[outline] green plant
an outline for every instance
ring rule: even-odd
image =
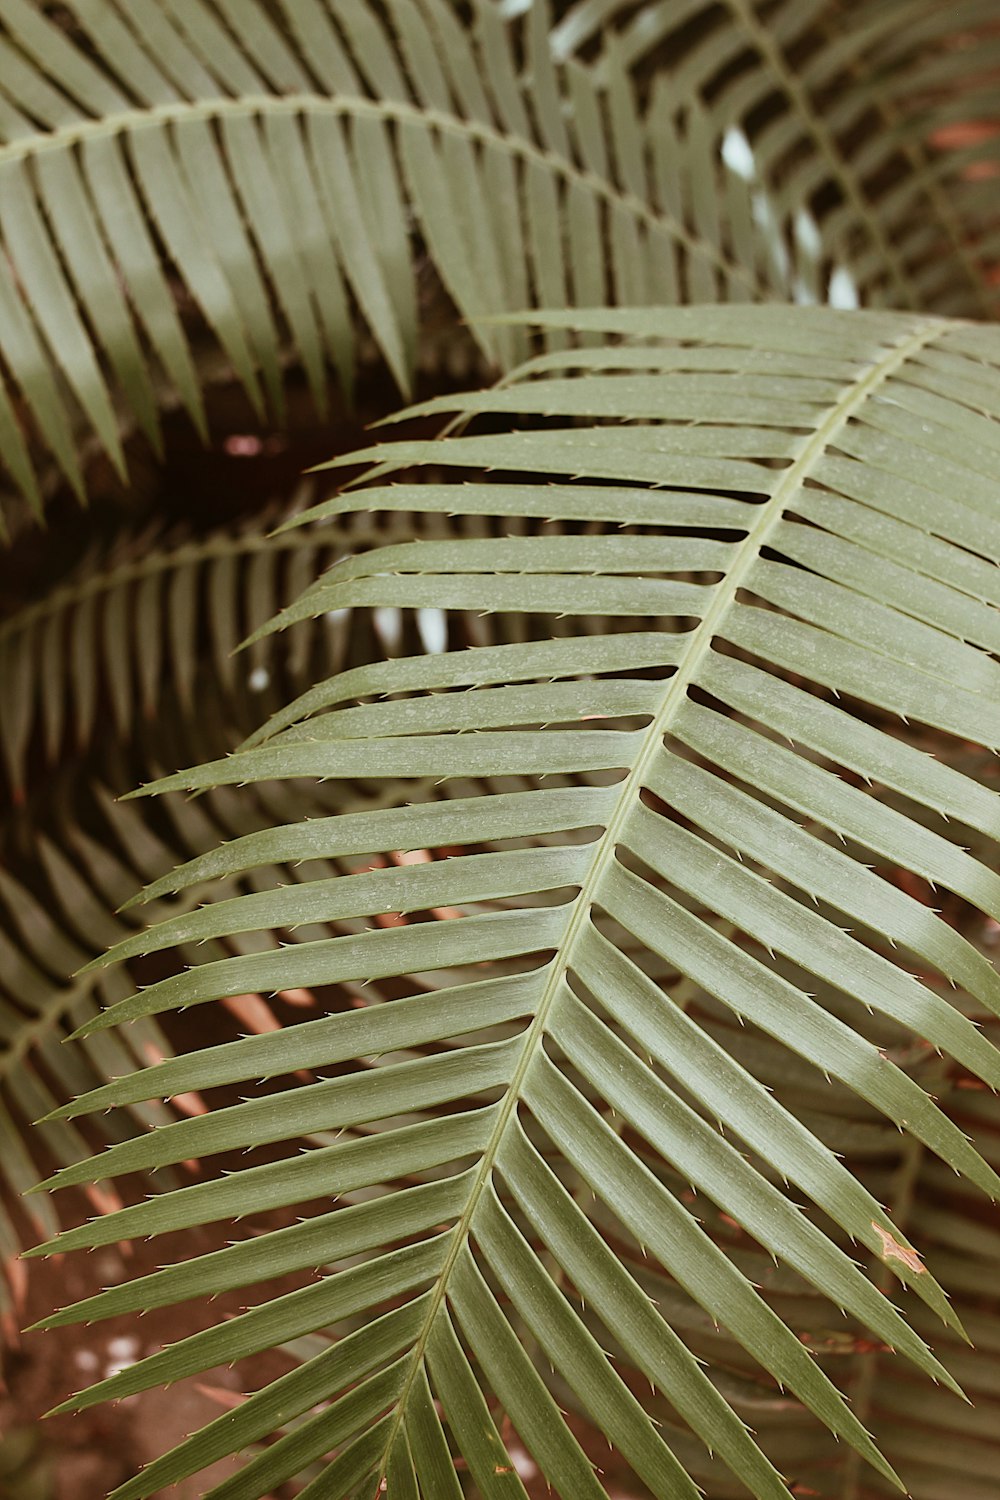
[[[172,266],[213,322],[193,233],[197,213],[219,215],[213,252],[236,314],[212,326],[254,400],[259,370],[279,401],[283,321],[319,401],[325,348],[345,376],[365,322],[404,389],[417,345],[416,300],[395,275],[422,250],[500,380],[456,395],[437,355],[402,435],[336,456],[360,478],[266,529],[101,560],[5,626],[6,753],[18,840],[38,842],[65,921],[37,906],[38,874],[3,884],[19,946],[83,967],[68,989],[22,979],[6,1029],[41,1005],[49,1028],[30,1038],[47,1084],[41,1135],[59,1167],[47,1187],[129,1192],[131,1174],[171,1174],[156,1194],[65,1230],[32,1255],[252,1220],[250,1234],[92,1295],[45,1320],[56,1327],[255,1288],[249,1310],[173,1343],[66,1402],[78,1409],[280,1348],[292,1366],[114,1492],[138,1500],[266,1439],[212,1500],[252,1500],[290,1482],[312,1497],[525,1495],[531,1467],[561,1496],[605,1495],[597,1434],[647,1494],[712,1496],[986,1496],[995,1467],[998,1232],[982,1206],[997,1194],[1000,980],[987,950],[1000,916],[997,840],[1000,350],[993,310],[996,135],[979,127],[997,44],[988,6],[749,6],[576,4],[551,21],[539,5],[242,4],[130,15],[130,52],[110,5],[70,7],[70,34],[25,3],[7,6],[20,88],[62,87],[91,115],[24,138],[10,158],[21,211],[36,192],[66,279],[21,288],[42,330],[92,324],[74,395],[113,458],[112,407],[91,377],[112,333],[58,229],[85,181],[98,217],[106,171],[149,211]],[[23,764],[38,727],[67,762],[65,682],[75,682],[76,755],[55,837]],[[72,406],[43,392],[45,361],[8,362],[33,419],[70,480]],[[275,995],[280,1028],[204,1044],[197,1008]],[[107,735],[117,746],[101,781],[149,780],[162,804],[81,792]],[[153,381],[139,383],[120,369],[132,416],[154,431]],[[153,57],[154,32],[177,98],[162,103],[136,59]],[[866,311],[801,306],[847,284]],[[34,494],[27,445],[10,443],[14,476]],[[181,393],[196,411],[210,375],[192,372]],[[169,1101],[195,1094],[210,1108],[178,1119]],[[314,1001],[306,1020],[281,1011],[282,995]],[[158,662],[170,658],[175,680],[156,703]],[[108,92],[125,76],[147,115]],[[58,849],[60,838],[80,852],[89,884]],[[264,672],[260,715],[245,662]],[[15,1154],[15,1188],[38,1176]],[[148,883],[129,902],[129,865]]]

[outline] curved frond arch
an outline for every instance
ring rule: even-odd
[[[205,425],[199,381],[177,295],[193,303],[258,408],[281,405],[281,349],[290,340],[322,408],[330,366],[350,389],[361,319],[405,392],[418,354],[421,314],[416,276],[417,240],[490,364],[506,366],[526,351],[522,331],[483,323],[488,315],[540,304],[678,300],[688,295],[752,298],[784,291],[788,279],[777,264],[753,266],[743,252],[752,223],[749,188],[733,180],[734,237],[698,209],[705,171],[722,180],[705,139],[690,150],[642,116],[624,72],[604,91],[586,67],[552,63],[541,4],[516,26],[506,26],[492,0],[477,0],[467,27],[442,0],[395,0],[386,9],[362,0],[287,0],[276,14],[259,0],[219,8],[194,0],[179,14],[159,6],[68,5],[76,35],[22,0],[4,9],[0,134],[0,330],[5,344],[0,392],[0,450],[18,486],[39,499],[19,412],[77,490],[84,486],[72,433],[81,418],[119,469],[124,465],[115,404],[120,400],[155,444],[159,430],[152,375],[161,368],[199,428]]]
[[[292,348],[322,409],[333,369],[348,392],[367,333],[405,393],[427,330],[448,311],[422,290],[426,263],[493,368],[508,367],[526,352],[521,328],[489,323],[491,315],[533,306],[841,298],[957,314],[996,312],[997,220],[990,183],[997,142],[982,114],[992,81],[985,0],[970,0],[964,17],[918,0],[833,11],[826,0],[788,3],[762,16],[754,2],[573,6],[552,31],[542,0],[507,22],[494,0],[474,0],[468,22],[442,1],[286,0],[275,9],[258,0],[220,7],[194,0],[181,13],[161,6],[69,2],[54,20],[28,0],[11,0],[0,20],[0,336],[0,453],[16,484],[41,508],[33,453],[42,449],[82,495],[78,434],[85,430],[122,471],[121,412],[156,444],[165,387],[204,430],[203,360],[192,353],[191,322],[206,330],[258,407],[281,411],[284,350]],[[578,61],[573,41],[602,43],[593,65]]]
[[[118,536],[109,548],[97,549],[48,593],[0,621],[0,678],[3,682],[0,753],[15,804],[23,798],[28,766],[54,765],[64,753],[83,754],[98,738],[125,747],[164,711],[185,721],[207,697],[215,719],[232,718],[232,745],[259,719],[262,708],[319,671],[328,671],[380,655],[404,627],[398,612],[388,608],[373,619],[335,612],[297,632],[277,655],[264,641],[240,654],[238,645],[268,621],[283,600],[295,599],[310,578],[337,560],[385,541],[395,529],[402,538],[445,534],[444,522],[418,514],[374,526],[367,517],[339,518],[328,527],[268,535],[288,514],[273,509],[209,535],[157,535],[155,530]],[[410,631],[409,644],[419,643],[421,626],[445,637],[449,628],[441,611],[426,610]]]

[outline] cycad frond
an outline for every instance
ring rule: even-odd
[[[36,1160],[70,1163],[88,1154],[76,1128],[30,1131],[31,1122],[82,1090],[171,1052],[157,1026],[131,1039],[135,1052],[104,1043],[73,1060],[61,1043],[76,1026],[136,987],[124,970],[109,991],[101,975],[73,976],[81,966],[134,928],[114,914],[136,884],[233,836],[247,835],[273,821],[376,806],[392,790],[363,782],[338,789],[335,800],[322,788],[285,789],[279,799],[233,798],[181,808],[174,824],[154,830],[111,796],[131,787],[140,771],[226,752],[258,721],[262,707],[273,706],[316,672],[347,668],[389,649],[419,649],[422,634],[448,632],[444,613],[430,610],[406,633],[397,611],[339,613],[291,634],[286,651],[266,640],[242,655],[234,654],[239,640],[268,621],[280,599],[294,598],[317,570],[392,534],[366,517],[269,539],[268,531],[288,511],[258,515],[240,530],[181,540],[121,534],[107,555],[89,559],[38,601],[0,623],[0,744],[13,798],[0,832],[0,1142],[0,1259],[12,1275],[27,1225],[9,1213],[15,1199],[49,1170]],[[438,517],[393,517],[405,537],[442,534]],[[113,1140],[174,1116],[158,1106],[111,1130]],[[29,1199],[34,1236],[53,1234],[59,1226],[48,1204]],[[257,870],[251,882],[232,885],[231,895],[280,882],[281,871]],[[266,1002],[257,998],[250,1010],[266,1024]],[[6,1288],[0,1277],[0,1314],[7,1315]],[[117,1200],[97,1194],[102,1210]]]
[[[875,7],[862,0],[831,6],[828,0],[798,0],[768,11],[751,0],[676,5],[670,0],[582,0],[566,9],[551,34],[555,57],[597,53],[597,70],[626,68],[641,78],[654,77],[675,98],[709,100],[712,126],[738,168],[767,195],[766,208],[786,245],[803,237],[817,241],[816,262],[848,268],[863,305],[883,303],[964,315],[997,315],[1000,218],[994,184],[1000,144],[995,127],[997,46],[993,0],[968,0],[960,7],[943,8],[933,0],[887,0]]]
[[[86,1078],[91,1086],[139,1063],[143,1067],[171,1052],[155,1021],[126,1040],[111,1035],[98,1050],[67,1049],[59,1045],[84,1019],[97,1015],[113,993],[117,999],[135,991],[124,970],[113,976],[72,976],[106,940],[113,924],[102,909],[95,924],[93,892],[51,842],[42,839],[39,853],[50,875],[45,906],[11,874],[0,872],[0,952],[3,956],[0,1014],[4,1046],[0,1052],[0,1134],[2,1138],[0,1181],[14,1199],[44,1175],[32,1161],[26,1136],[27,1126],[56,1106],[59,1094],[73,1096]],[[43,1128],[32,1144],[48,1157],[67,1163],[87,1158],[90,1147],[80,1131]],[[51,1235],[57,1223],[50,1202],[32,1198],[26,1202],[37,1231]],[[20,1247],[5,1202],[0,1202],[0,1230],[4,1262],[16,1257]],[[170,1112],[157,1102],[136,1112],[145,1127],[170,1121]],[[123,1122],[104,1121],[98,1127],[106,1140],[121,1139],[129,1133]],[[96,930],[89,944],[78,937],[81,914]],[[118,1199],[113,1193],[94,1195],[104,1210]]]
[[[573,12],[550,34],[542,0],[509,25],[494,0],[476,0],[464,20],[443,0],[292,0],[170,7],[69,3],[55,20],[28,0],[6,6],[0,36],[0,319],[5,365],[0,391],[0,454],[18,486],[41,507],[31,448],[39,443],[81,494],[84,482],[75,435],[82,425],[121,469],[120,408],[157,444],[161,373],[203,430],[202,361],[193,359],[183,306],[193,308],[258,407],[281,404],[283,350],[293,348],[322,407],[331,365],[350,387],[360,324],[367,328],[405,391],[417,354],[421,319],[415,269],[423,253],[489,362],[505,367],[526,351],[521,330],[481,320],[527,306],[792,298],[823,302],[836,274],[861,301],[960,313],[995,310],[996,213],[988,192],[994,140],[939,158],[954,120],[963,32],[952,11],[934,25],[922,0],[902,0],[873,19],[857,6],[845,35],[842,12],[822,0],[787,5],[765,20],[752,2],[641,6],[619,39],[608,23],[623,6],[585,6],[584,40],[595,30],[605,45],[593,67],[569,55]],[[653,47],[653,82],[633,81],[628,64]],[[983,22],[982,2],[968,7],[971,36]]]
[[[63,1046],[68,1035],[113,1003],[136,992],[143,976],[125,967],[112,973],[78,971],[111,944],[134,935],[137,916],[116,910],[135,893],[136,882],[214,849],[222,839],[254,837],[274,824],[289,819],[320,820],[334,809],[373,810],[392,798],[394,788],[362,784],[339,788],[271,786],[238,796],[224,789],[197,801],[174,805],[170,820],[155,830],[139,813],[78,773],[49,778],[46,808],[50,828],[31,827],[25,859],[21,847],[6,848],[0,875],[0,1268],[18,1285],[17,1257],[26,1243],[58,1232],[55,1205],[43,1197],[25,1197],[28,1221],[15,1210],[16,1200],[46,1176],[52,1162],[68,1165],[86,1158],[93,1145],[73,1125],[54,1122],[32,1129],[34,1122],[81,1092],[173,1055],[173,1048],[155,1020],[145,1021],[126,1036],[102,1033],[82,1048]],[[169,1101],[147,1103],[94,1122],[100,1139],[115,1142],[207,1107],[194,1090],[182,1090]],[[312,1009],[312,998],[302,990],[272,999],[249,992],[230,1001],[234,1032],[275,1029],[289,1002],[297,1016]],[[277,888],[293,877],[288,869],[265,866],[225,883],[228,896]],[[209,946],[216,959],[276,945],[275,937],[254,935]],[[0,1329],[10,1335],[16,1326],[9,1317],[12,1288],[0,1274]],[[90,1196],[101,1213],[121,1204],[115,1191],[93,1190]],[[203,959],[209,950],[200,945],[177,951],[176,961]],[[169,748],[182,751],[200,740],[189,728]],[[177,1184],[177,1174],[169,1171],[149,1179],[155,1189]],[[310,873],[334,878],[340,866],[322,861]],[[165,916],[198,904],[195,898],[182,897],[180,905],[160,908]],[[203,702],[213,687],[201,679],[195,688]],[[322,923],[314,935],[334,935]]]
[[[527,428],[372,448],[373,485],[314,509],[317,518],[360,506],[495,516],[498,536],[387,547],[337,565],[278,624],[339,607],[435,605],[497,613],[515,622],[501,645],[357,668],[329,682],[299,725],[280,715],[254,746],[157,784],[158,791],[363,775],[416,786],[413,805],[269,828],[208,853],[147,888],[152,899],[280,862],[359,859],[351,874],[310,878],[181,913],[116,946],[119,961],[180,945],[284,932],[285,946],[196,964],[117,1004],[80,1033],[256,989],[369,984],[369,1005],[182,1057],[95,1090],[55,1118],[254,1080],[248,1098],[124,1143],[55,1175],[56,1188],[306,1137],[314,1149],[157,1197],[60,1237],[63,1250],[318,1201],[318,1215],[100,1294],[54,1316],[56,1324],[167,1304],[322,1266],[321,1279],[169,1347],[75,1398],[76,1406],[133,1392],[337,1325],[345,1335],[119,1489],[118,1500],[136,1500],[322,1406],[211,1495],[253,1500],[335,1451],[306,1496],[459,1495],[458,1454],[483,1494],[524,1492],[500,1435],[498,1407],[560,1496],[606,1493],[556,1405],[564,1395],[589,1415],[655,1496],[695,1496],[697,1439],[756,1497],[779,1497],[816,1460],[793,1430],[755,1440],[745,1425],[755,1373],[772,1403],[780,1386],[890,1483],[894,1472],[802,1339],[843,1309],[872,1337],[949,1387],[953,1377],[848,1253],[855,1244],[953,1330],[961,1327],[926,1261],[941,1233],[906,1233],[903,1189],[875,1192],[837,1156],[907,1132],[952,1183],[1000,1194],[1000,1177],[933,1097],[938,1071],[998,1087],[1000,1055],[976,1023],[1000,1015],[1000,978],[985,956],[923,901],[870,869],[873,858],[1000,917],[1000,877],[949,833],[946,817],[997,841],[1000,801],[993,790],[879,727],[901,715],[965,742],[1000,747],[996,466],[1000,410],[1000,342],[993,332],[926,317],[773,308],[550,315],[547,326],[631,342],[544,357],[501,390],[436,403],[451,412],[525,421]],[[382,484],[393,470],[418,465],[499,470],[497,482]],[[330,1074],[277,1092],[263,1084],[300,1069]],[[410,849],[435,857],[380,868],[380,855]],[[582,618],[598,615],[619,628],[595,635]],[[640,1374],[655,1387],[647,1410],[636,1395]],[[546,639],[553,615],[572,633]]]
[[[238,643],[266,623],[283,601],[296,598],[317,571],[350,554],[368,549],[396,529],[403,538],[444,534],[444,522],[424,515],[394,517],[389,531],[363,515],[306,533],[287,531],[272,540],[267,533],[286,516],[265,511],[245,523],[206,535],[158,538],[148,533],[119,535],[110,549],[84,561],[45,595],[0,622],[0,753],[15,800],[21,796],[27,764],[55,764],[61,752],[84,753],[96,737],[120,746],[135,739],[144,720],[162,737],[161,709],[185,724],[197,704],[224,727],[227,714],[231,721],[230,747],[260,718],[260,704],[274,703],[318,670],[336,670],[381,654],[388,643],[378,638],[393,623],[379,615],[372,626],[345,611],[295,633],[286,651],[276,654],[263,642],[238,656]],[[407,649],[420,641],[400,642]]]
[[[605,91],[579,63],[552,65],[542,6],[512,29],[491,0],[477,0],[468,26],[441,0],[395,0],[386,8],[361,0],[283,0],[279,18],[260,0],[222,8],[192,0],[181,16],[159,6],[70,5],[75,35],[26,3],[6,7],[0,94],[0,323],[9,383],[0,388],[0,450],[20,487],[35,494],[31,460],[14,411],[18,401],[71,484],[83,488],[71,432],[79,413],[119,468],[123,463],[114,399],[118,395],[154,442],[159,438],[152,363],[162,365],[197,425],[205,426],[199,380],[176,304],[177,288],[192,300],[256,404],[280,401],[282,343],[292,341],[322,406],[330,361],[349,386],[355,361],[355,306],[403,390],[407,389],[418,343],[416,237],[488,359],[508,365],[524,348],[521,330],[482,326],[480,317],[537,303],[677,300],[679,278],[694,278],[699,295],[763,296],[788,284],[779,266],[754,268],[712,220],[692,227],[674,189],[722,171],[705,138],[697,161],[638,110],[629,80],[620,72]],[[730,188],[746,235],[753,233],[749,186],[736,178]],[[614,128],[609,151],[601,124],[609,110]],[[161,266],[158,241],[171,259],[170,273]]]
[[[98,1048],[71,1049],[62,1045],[71,1032],[114,1000],[136,992],[127,968],[108,976],[76,972],[122,930],[122,923],[111,915],[127,894],[152,845],[160,842],[140,828],[132,858],[74,825],[63,846],[35,829],[31,847],[32,890],[11,870],[9,849],[0,874],[0,1258],[0,1301],[5,1339],[18,1327],[9,1305],[20,1284],[16,1263],[26,1238],[52,1235],[60,1225],[53,1204],[41,1198],[24,1198],[28,1226],[16,1211],[17,1200],[46,1176],[53,1160],[65,1165],[86,1159],[94,1144],[74,1126],[44,1125],[33,1131],[34,1122],[85,1086],[93,1087],[137,1065],[147,1066],[173,1053],[156,1020],[144,1023],[127,1038],[109,1034]],[[95,1123],[101,1141],[118,1141],[177,1117],[173,1110],[157,1100]],[[100,1213],[121,1204],[117,1192],[98,1189],[89,1193]],[[82,815],[87,799],[76,790],[73,813]],[[159,1185],[177,1184],[176,1174],[170,1173]],[[193,846],[180,840],[170,853]],[[97,803],[110,800],[98,791]]]

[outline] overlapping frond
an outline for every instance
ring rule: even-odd
[[[508,365],[524,348],[521,331],[482,325],[481,316],[528,305],[675,300],[686,295],[754,297],[788,288],[787,269],[776,262],[753,264],[751,188],[735,176],[725,228],[708,208],[725,174],[706,125],[692,126],[688,142],[637,106],[631,82],[621,70],[604,87],[577,62],[553,64],[542,5],[509,27],[492,0],[476,0],[467,24],[442,0],[395,0],[385,8],[362,0],[285,0],[277,14],[260,0],[219,7],[195,0],[180,12],[154,5],[69,4],[57,21],[26,0],[4,7],[0,80],[0,327],[4,349],[0,450],[18,485],[35,494],[32,462],[19,414],[77,488],[83,485],[72,429],[81,417],[119,468],[123,462],[116,409],[119,399],[155,443],[159,437],[152,373],[162,367],[198,426],[205,425],[199,382],[177,296],[195,305],[255,403],[281,403],[281,349],[290,340],[322,406],[330,366],[349,387],[356,358],[356,315],[366,325],[402,389],[408,386],[418,344],[417,242],[489,360]]]
[[[773,219],[785,244],[803,237],[815,239],[821,263],[849,268],[850,278],[839,291],[859,294],[862,302],[929,308],[944,313],[996,316],[1000,291],[1000,217],[995,186],[1000,138],[995,125],[998,51],[995,8],[990,0],[970,0],[958,7],[944,7],[931,0],[887,0],[875,7],[863,0],[832,6],[825,0],[791,0],[767,8],[753,0],[675,4],[673,0],[582,0],[566,8],[552,34],[555,57],[587,54],[609,69],[624,67],[682,100],[689,96],[710,102],[710,116],[730,161],[764,193],[757,210]],[[610,33],[614,46],[601,61]]]
[[[848,1362],[842,1382],[860,1418],[876,1423],[885,1455],[905,1468],[911,1494],[920,1497],[958,1495],[987,1500],[1000,1456],[996,1362],[1000,1329],[993,1291],[1000,1262],[1000,1238],[995,1215],[983,1216],[973,1203],[955,1195],[953,1177],[919,1143],[911,1140],[890,1169],[868,1171],[873,1190],[898,1202],[911,1234],[918,1239],[948,1287],[975,1349],[964,1347],[951,1331],[940,1333],[919,1313],[914,1320],[967,1392],[970,1405],[938,1402],[920,1382],[895,1380],[883,1349],[844,1350]],[[927,1080],[940,1102],[974,1134],[984,1155],[995,1168],[1000,1167],[995,1097],[970,1086],[969,1079],[949,1077],[937,1061],[927,1067]],[[865,1491],[865,1478],[849,1463],[844,1477],[843,1500],[858,1500]],[[988,1030],[996,1042],[1000,1029],[991,1021]]]
[[[295,598],[318,571],[397,532],[407,538],[444,534],[444,522],[424,515],[394,517],[389,529],[362,516],[305,532],[287,531],[272,540],[268,533],[284,518],[273,510],[207,536],[157,537],[148,533],[119,535],[110,549],[85,560],[43,597],[0,622],[0,752],[14,799],[21,795],[27,766],[53,765],[68,750],[79,754],[100,736],[119,746],[133,740],[144,722],[155,740],[163,735],[162,710],[183,725],[198,712],[232,728],[229,746],[260,719],[261,705],[272,704],[312,676],[381,655],[387,647],[419,647],[420,633],[443,635],[447,627],[439,610],[418,618],[412,640],[390,639],[400,628],[398,612],[388,609],[372,621],[345,610],[294,633],[279,654],[263,642],[238,655],[239,643],[268,621],[282,602]]]
[[[375,778],[412,788],[412,804],[265,828],[209,852],[148,886],[147,899],[218,894],[116,945],[119,962],[178,946],[284,935],[281,946],[200,961],[115,1004],[81,1034],[254,990],[321,986],[330,1012],[316,1021],[194,1052],[98,1088],[53,1116],[64,1121],[189,1090],[248,1089],[246,1096],[57,1172],[52,1187],[112,1182],[124,1174],[307,1139],[311,1148],[289,1160],[262,1160],[73,1229],[48,1248],[66,1250],[301,1205],[307,1217],[64,1308],[52,1322],[99,1318],[319,1269],[319,1278],[169,1347],[74,1398],[76,1406],[125,1395],[336,1326],[343,1335],[120,1488],[117,1500],[135,1500],[279,1430],[283,1435],[211,1496],[253,1500],[323,1458],[306,1496],[460,1496],[459,1458],[483,1494],[525,1494],[502,1435],[513,1431],[560,1496],[606,1493],[558,1407],[585,1411],[654,1495],[693,1497],[712,1453],[713,1493],[781,1497],[806,1474],[840,1485],[847,1450],[887,1486],[895,1479],[864,1423],[828,1373],[838,1327],[954,1390],[954,1378],[884,1291],[901,1284],[959,1339],[962,1328],[935,1275],[948,1284],[947,1230],[907,1221],[906,1183],[872,1185],[842,1161],[916,1142],[940,1176],[942,1207],[956,1193],[1000,1193],[996,1169],[937,1100],[942,1077],[998,1088],[1000,1054],[977,1023],[1000,1016],[1000,978],[982,951],[920,895],[939,887],[968,908],[1000,920],[1000,878],[953,825],[996,847],[1000,801],[990,787],[886,730],[901,716],[960,742],[998,749],[1000,343],[991,331],[925,317],[801,309],[705,309],[547,315],[548,326],[626,342],[547,354],[503,388],[434,405],[500,429],[370,448],[372,483],[313,509],[316,520],[358,508],[492,516],[497,535],[393,545],[338,564],[276,622],[371,605],[473,609],[509,622],[496,646],[406,658],[338,674],[233,756],[160,781],[157,791]],[[212,883],[299,861],[294,882],[233,898]],[[818,1459],[813,1429],[771,1429],[781,1410],[813,1413],[845,1446]],[[386,483],[394,471],[422,465],[476,472],[475,482]],[[346,1009],[335,997],[344,983],[369,1002]],[[860,1249],[878,1269],[874,1283],[853,1259]],[[333,878],[312,860],[344,861]]]
[[[126,969],[111,975],[73,975],[122,928],[108,914],[102,877],[107,869],[92,870],[84,858],[85,876],[50,840],[41,839],[37,850],[47,874],[42,898],[26,888],[10,871],[0,869],[0,1261],[0,1311],[5,1338],[17,1330],[10,1303],[24,1274],[17,1264],[25,1233],[16,1208],[18,1198],[45,1177],[54,1161],[65,1165],[88,1158],[94,1143],[74,1125],[54,1123],[30,1130],[36,1120],[84,1087],[92,1088],[126,1070],[156,1062],[172,1052],[156,1021],[145,1022],[128,1038],[106,1035],[96,1048],[68,1048],[61,1045],[68,1034],[107,1005],[136,991]],[[95,1123],[101,1141],[114,1141],[177,1117],[165,1105],[155,1102]],[[23,1200],[35,1239],[55,1233],[60,1223],[53,1204],[43,1197]],[[121,1204],[114,1190],[91,1191],[94,1206],[102,1213]],[[100,846],[80,836],[83,851]],[[127,887],[135,874],[120,866]]]
[[[192,318],[212,336],[257,406],[280,407],[284,350],[294,350],[322,407],[331,369],[350,387],[363,326],[406,391],[424,322],[417,272],[426,263],[491,363],[506,366],[525,351],[521,331],[482,322],[489,314],[530,306],[761,299],[850,299],[963,314],[996,310],[997,225],[991,182],[997,140],[980,114],[992,77],[984,0],[968,0],[962,15],[916,0],[844,12],[823,0],[792,0],[764,14],[754,2],[575,6],[551,29],[541,0],[508,23],[494,0],[476,0],[466,16],[440,0],[293,0],[171,7],[70,1],[54,19],[30,0],[11,0],[0,18],[0,334],[0,454],[17,484],[40,505],[32,451],[46,451],[77,490],[84,487],[76,435],[85,428],[121,468],[120,412],[157,442],[164,380],[203,429],[202,367],[191,351]],[[595,37],[601,45],[592,63],[574,55]],[[959,85],[975,47],[972,92]]]
[[[239,796],[227,790],[173,806],[168,824],[153,829],[138,809],[117,802],[105,785],[86,785],[79,774],[61,777],[50,786],[56,805],[66,805],[49,830],[32,826],[27,858],[12,859],[8,849],[0,873],[0,1266],[0,1318],[5,1335],[16,1329],[10,1301],[25,1276],[16,1261],[25,1243],[54,1234],[60,1226],[55,1204],[42,1196],[19,1199],[52,1170],[87,1158],[94,1142],[70,1123],[33,1123],[82,1091],[173,1055],[173,1048],[155,1020],[145,1021],[126,1036],[102,1035],[82,1048],[62,1045],[69,1034],[116,1001],[136,993],[143,976],[126,966],[112,974],[78,971],[110,945],[134,935],[137,915],[117,911],[134,894],[136,883],[217,847],[220,840],[255,836],[277,821],[321,819],[335,809],[373,810],[392,797],[393,789],[362,783],[333,789],[315,786],[262,788]],[[182,1090],[171,1101],[147,1103],[94,1122],[99,1140],[118,1141],[208,1107],[195,1090]],[[230,999],[234,1034],[274,1030],[285,1016],[311,1013],[312,995],[300,989],[274,998],[249,992]],[[286,868],[265,866],[225,883],[228,896],[277,888],[295,875]],[[253,934],[209,946],[217,959],[277,945],[277,937]],[[121,1205],[117,1192],[98,1188],[90,1193],[100,1213]],[[171,745],[177,752],[207,742],[189,729]],[[171,956],[171,961],[193,961],[209,952],[200,944]],[[177,1173],[152,1173],[149,1187],[177,1186]],[[337,863],[320,862],[309,874],[337,875]],[[315,931],[332,937],[332,930],[322,924]],[[181,910],[198,904],[185,896]]]
[[[377,806],[386,789],[361,780],[330,797],[323,788],[294,789],[277,803],[253,797],[183,809],[175,827],[156,829],[115,806],[111,793],[130,789],[139,774],[227,751],[272,707],[311,677],[399,649],[441,648],[450,627],[442,611],[426,611],[405,631],[399,610],[335,613],[292,634],[275,652],[269,640],[239,656],[237,643],[270,618],[279,600],[293,598],[318,570],[391,534],[368,517],[268,539],[287,508],[258,515],[238,529],[182,540],[145,534],[121,535],[107,554],[88,559],[44,598],[0,623],[0,743],[12,796],[0,829],[0,1259],[16,1288],[24,1278],[15,1261],[26,1235],[50,1235],[59,1224],[46,1200],[31,1200],[28,1219],[12,1207],[22,1192],[52,1169],[84,1157],[92,1146],[74,1127],[32,1131],[31,1122],[77,1093],[171,1052],[155,1024],[128,1048],[103,1045],[77,1057],[61,1045],[68,1033],[113,1000],[134,992],[134,979],[124,970],[109,990],[100,976],[73,976],[80,966],[133,929],[114,914],[136,884],[231,837],[265,827],[270,820]],[[160,1107],[100,1128],[102,1138],[117,1139],[176,1116]],[[443,534],[438,517],[394,517],[406,537]],[[234,1007],[253,1024],[270,1025],[267,1001],[257,996]],[[6,1333],[15,1327],[7,1282],[0,1276],[0,1308]],[[231,891],[268,888],[280,872],[263,870]],[[102,1209],[119,1200],[97,1192]]]

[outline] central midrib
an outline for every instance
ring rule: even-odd
[[[636,760],[621,786],[618,799],[571,909],[563,941],[554,960],[533,1020],[527,1029],[516,1069],[498,1109],[497,1118],[474,1179],[466,1207],[453,1229],[451,1244],[433,1290],[425,1320],[412,1352],[410,1369],[398,1399],[378,1475],[381,1479],[434,1323],[446,1295],[449,1278],[469,1236],[475,1211],[491,1176],[506,1129],[519,1102],[522,1086],[547,1030],[548,1019],[572,959],[577,937],[585,926],[605,872],[615,856],[619,834],[644,783],[645,774],[710,649],[714,635],[761,552],[812,467],[868,398],[917,352],[942,334],[950,326],[945,319],[922,320],[916,328],[911,327],[847,386],[816,429],[803,442],[792,463],[782,474],[740,546],[736,559],[718,587],[709,607],[692,634],[688,652],[667,684],[658,710],[644,736]]]
[[[669,213],[654,209],[644,200],[558,154],[520,136],[511,136],[479,120],[469,121],[442,111],[397,100],[375,100],[359,95],[329,96],[305,92],[275,96],[266,94],[179,101],[73,122],[50,132],[20,137],[0,146],[0,166],[80,145],[86,141],[157,128],[188,119],[209,120],[251,114],[318,114],[367,116],[402,124],[414,124],[458,136],[518,156],[587,188],[594,195],[624,208],[655,231],[665,233],[691,253],[713,262],[720,271],[745,283],[758,298],[769,294],[757,277],[687,228]]]

